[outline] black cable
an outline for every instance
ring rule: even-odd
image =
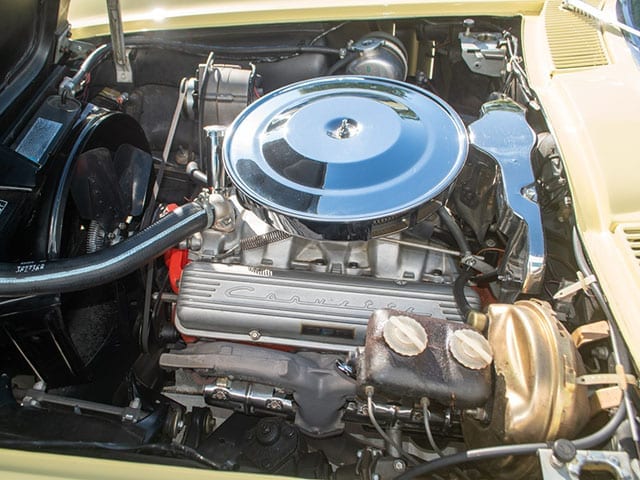
[[[509,445],[476,449],[440,458],[413,468],[396,478],[396,480],[410,480],[420,476],[425,476],[446,468],[455,467],[470,462],[491,460],[497,458],[513,456],[533,455],[540,449],[551,447],[545,443],[530,443],[517,445]],[[624,420],[626,415],[626,409],[623,401],[613,417],[599,430],[590,435],[573,441],[577,449],[587,449],[595,447],[610,439]]]
[[[623,373],[632,371],[631,362],[626,346],[623,341],[622,336],[608,303],[598,282],[594,282],[589,287],[606,317],[610,332],[610,337],[613,350],[613,356],[616,362],[622,367]],[[629,425],[631,430],[634,448],[636,455],[640,455],[640,433],[636,419],[636,410],[632,401],[629,389],[627,385],[623,392],[623,403],[626,407],[629,415]],[[584,253],[577,229],[574,227],[572,234],[572,244],[577,265],[581,273],[586,277],[593,274]]]
[[[231,56],[235,55],[244,56],[257,56],[273,54],[295,54],[312,53],[338,56],[342,54],[341,50],[336,48],[313,46],[269,46],[265,47],[251,46],[232,47],[215,45],[200,44],[196,44],[185,42],[150,39],[146,39],[136,40],[135,38],[126,41],[127,46],[133,48],[151,48],[155,47],[171,49],[179,49],[183,51],[195,50],[211,52],[212,51],[218,56]]]
[[[32,449],[36,448],[47,449],[91,449],[124,452],[134,452],[145,453],[143,452],[177,456],[192,460],[216,470],[229,470],[231,466],[221,465],[205,457],[191,447],[179,444],[161,444],[157,443],[153,444],[131,445],[108,442],[93,442],[57,440],[48,440],[0,439],[0,447],[5,448]]]
[[[449,211],[445,206],[441,206],[438,210],[438,214],[442,222],[446,227],[454,239],[459,248],[463,259],[466,257],[471,255],[471,250],[462,230]]]
[[[343,50],[334,48],[318,46],[248,46],[233,47],[217,45],[195,43],[161,39],[138,37],[127,37],[125,41],[127,48],[154,48],[170,50],[185,53],[193,53],[205,55],[213,51],[217,56],[231,58],[246,58],[244,57],[256,58],[272,54],[294,55],[308,53],[321,54],[339,56],[343,54]],[[99,58],[96,54],[96,61],[92,68],[99,63],[105,56],[111,52],[111,44],[103,44],[96,48],[103,49],[99,53],[102,58]]]
[[[486,273],[480,274],[473,277],[474,282],[478,284],[484,284],[491,283],[495,281],[499,280],[499,273],[497,269]]]
[[[341,28],[351,22],[345,21],[324,31],[320,34],[315,37],[309,42],[309,46],[312,46],[321,39],[323,38],[329,34]]]
[[[154,272],[155,268],[154,261],[151,261],[147,266],[146,274],[145,291],[143,315],[142,323],[140,331],[140,345],[142,353],[149,353],[149,340],[151,328],[151,304],[154,279]]]
[[[462,259],[471,255],[471,250],[462,230],[449,211],[445,206],[441,206],[438,210],[438,214],[442,222],[454,239],[460,251]],[[467,283],[474,275],[470,269],[466,267],[454,282],[453,291],[455,301],[462,316],[465,320],[470,312],[473,310],[468,301],[465,295],[465,287]]]

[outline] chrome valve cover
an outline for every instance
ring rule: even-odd
[[[208,338],[264,344],[272,344],[327,351],[351,351],[365,343],[365,335],[370,316],[375,310],[391,308],[425,316],[454,321],[462,321],[451,287],[444,285],[389,281],[357,276],[342,276],[307,272],[274,270],[262,267],[250,267],[202,262],[193,262],[186,266],[183,272],[177,305],[175,325],[180,333],[201,338]],[[480,308],[479,296],[470,288],[465,288],[465,295],[474,308]]]

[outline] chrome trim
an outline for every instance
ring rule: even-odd
[[[206,140],[206,155],[207,163],[206,167],[208,182],[209,186],[213,187],[213,192],[220,192],[225,186],[225,172],[222,159],[222,146],[225,135],[226,127],[220,125],[204,126],[204,132]]]
[[[536,142],[536,135],[527,122],[524,110],[516,103],[508,98],[484,103],[481,118],[468,126],[471,145],[495,160],[500,168],[501,176],[501,184],[498,190],[498,229],[510,239],[505,254],[506,263],[501,266],[501,274],[503,278],[501,301],[514,300],[519,293],[538,293],[542,286],[545,264],[545,244],[540,210],[536,202],[535,180],[531,164],[531,154]]]

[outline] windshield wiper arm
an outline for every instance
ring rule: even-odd
[[[581,0],[562,0],[562,7],[580,14],[593,18],[603,25],[617,28],[634,36],[640,38],[640,30],[634,28],[609,16],[602,11]]]

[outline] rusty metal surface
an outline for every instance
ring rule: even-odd
[[[450,321],[419,315],[409,315],[423,326],[429,339],[427,347],[422,353],[414,356],[403,356],[388,348],[383,335],[384,327],[391,316],[409,314],[392,310],[378,310],[372,316],[368,323],[364,353],[359,358],[358,381],[359,386],[373,386],[377,394],[384,394],[390,398],[403,399],[415,399],[426,397],[443,405],[464,408],[484,405],[491,392],[491,376],[489,367],[474,370],[466,367],[454,359],[448,346],[454,331],[470,328],[463,323]]]

